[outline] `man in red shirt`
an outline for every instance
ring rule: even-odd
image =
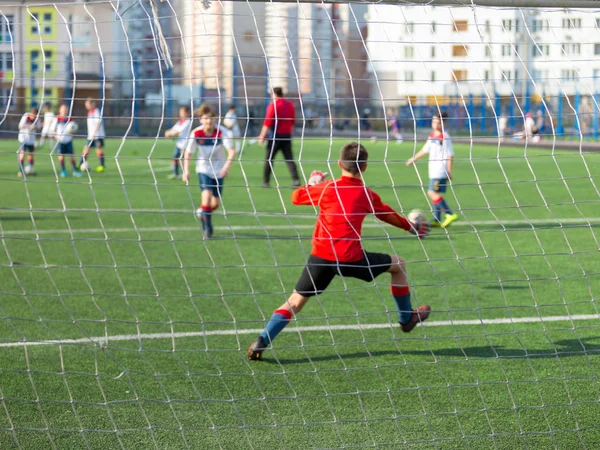
[[[270,178],[273,167],[273,161],[278,151],[282,151],[292,177],[294,186],[300,186],[299,178],[296,166],[293,157],[291,140],[295,121],[295,105],[290,101],[285,99],[282,88],[276,86],[273,90],[273,102],[268,105],[264,122],[260,133],[257,139],[259,144],[262,145],[267,141],[265,162],[263,178],[263,187],[269,187]],[[267,139],[267,134],[271,134],[271,138]]]
[[[382,201],[378,195],[363,184],[362,173],[366,170],[368,155],[366,148],[355,142],[343,146],[338,164],[342,171],[342,177],[336,180],[324,181],[327,175],[316,171],[311,174],[308,184],[295,190],[292,195],[292,202],[296,205],[307,205],[318,206],[320,210],[313,235],[311,255],[297,283],[294,291],[285,303],[275,310],[265,328],[248,350],[248,359],[260,361],[263,352],[289,322],[294,314],[299,313],[310,297],[323,293],[336,275],[356,278],[369,282],[384,272],[391,273],[391,291],[396,303],[402,332],[410,332],[418,323],[427,319],[430,313],[430,306],[423,305],[417,309],[412,309],[404,259],[393,255],[366,252],[361,245],[362,224],[367,214],[374,214],[378,219],[423,238],[429,233],[429,223],[410,223]]]

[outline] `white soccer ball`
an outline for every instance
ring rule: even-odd
[[[29,164],[24,167],[24,172],[26,175],[30,175],[34,173],[34,167],[30,164]]]
[[[420,210],[413,210],[409,213],[408,218],[408,219],[411,223],[415,224],[418,223],[427,222],[426,216],[424,211]]]
[[[86,172],[90,169],[90,165],[85,161],[83,162],[82,162],[79,169],[80,169],[80,171]]]
[[[222,122],[223,126],[224,126],[229,129],[233,128],[234,124],[234,123],[233,119],[229,118],[225,118]]]
[[[78,131],[78,126],[76,122],[75,122],[69,121],[71,122],[68,122],[65,128],[65,132],[68,134],[73,135]]]

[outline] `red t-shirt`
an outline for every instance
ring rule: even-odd
[[[280,135],[290,135],[292,134],[295,121],[295,107],[292,102],[283,98],[278,98],[268,105],[264,122],[264,126],[273,129],[275,136]]]
[[[410,223],[403,217],[398,214],[389,206],[383,203],[380,196],[364,185],[361,179],[350,177],[342,177],[336,180],[326,181],[313,186],[305,185],[295,190],[292,195],[292,202],[296,205],[308,205],[319,206],[320,210],[312,240],[312,255],[331,261],[350,262],[361,260],[364,256],[361,240],[362,225],[365,218],[368,214],[374,214],[378,219],[408,231],[411,229]]]

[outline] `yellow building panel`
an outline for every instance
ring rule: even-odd
[[[58,99],[59,92],[59,88],[55,88],[45,87],[43,90],[41,85],[34,88],[33,99],[32,97],[31,87],[26,88],[25,91],[26,106],[28,107],[32,104],[32,100],[40,107],[46,103],[50,103],[54,109],[58,106],[59,98]]]
[[[25,46],[28,63],[27,63],[25,68],[26,76],[31,76],[32,69],[32,65],[36,65],[36,78],[41,78],[44,73],[43,63],[46,65],[45,77],[53,77],[57,75],[58,67],[58,48],[56,44],[43,44],[43,51],[45,54],[45,62],[42,53],[42,49],[39,44],[29,44]]]
[[[52,7],[38,7],[33,7],[29,8],[25,15],[25,40],[39,40],[40,35],[41,33],[42,41],[51,40],[55,41],[57,38],[57,11]]]

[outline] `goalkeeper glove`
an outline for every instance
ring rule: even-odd
[[[411,228],[410,232],[415,235],[419,238],[422,239],[426,237],[429,234],[431,227],[429,223],[425,221],[420,221],[422,222],[411,223]]]
[[[310,177],[307,184],[311,186],[322,182],[327,178],[329,174],[326,172],[318,171],[316,170],[311,172]]]

